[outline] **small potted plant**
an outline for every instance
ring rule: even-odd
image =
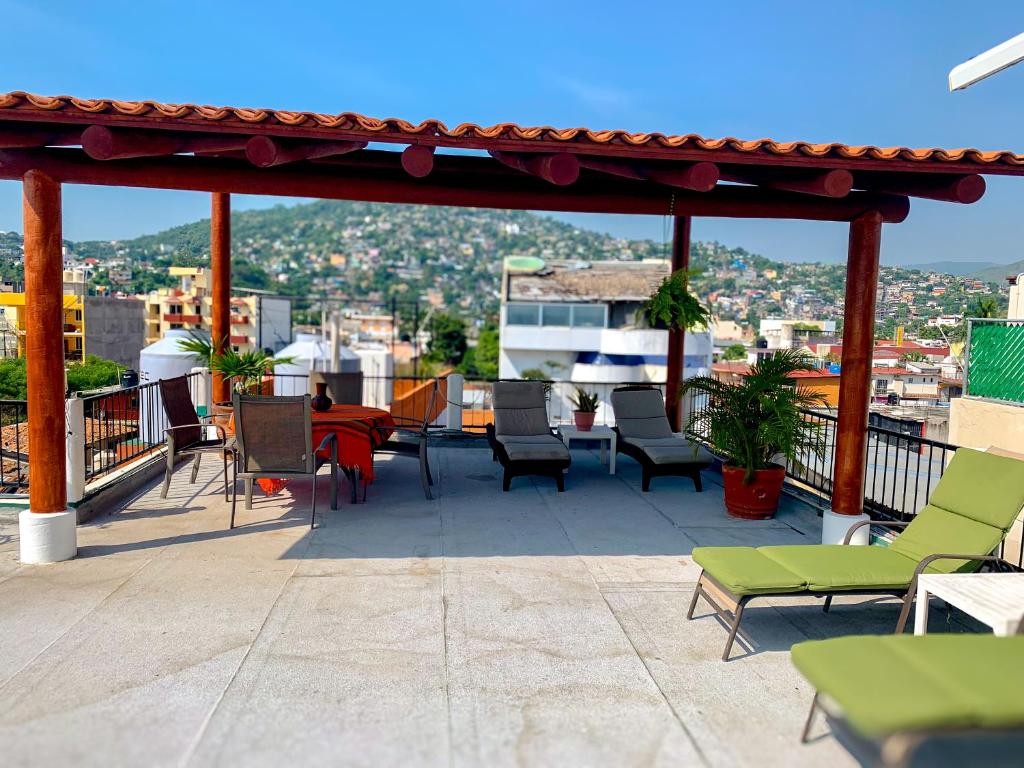
[[[769,519],[777,509],[786,469],[778,460],[782,459],[797,467],[809,456],[823,456],[825,449],[825,437],[822,424],[807,418],[803,410],[824,406],[826,402],[822,395],[795,384],[794,373],[813,370],[810,358],[798,350],[782,350],[752,366],[740,383],[730,384],[708,377],[693,377],[680,387],[680,396],[687,394],[707,397],[707,407],[694,409],[687,424],[687,433],[708,441],[713,451],[725,460],[722,469],[726,510],[730,516],[748,519]]]
[[[658,288],[641,307],[641,312],[652,328],[689,330],[707,326],[711,318],[711,311],[693,294],[689,291],[689,282],[694,273],[681,268],[664,279]]]
[[[597,393],[589,393],[584,389],[577,387],[574,395],[569,398],[574,407],[573,415],[575,424],[578,430],[582,432],[590,432],[593,426],[599,404],[599,399]]]

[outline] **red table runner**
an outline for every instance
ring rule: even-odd
[[[368,483],[373,481],[373,450],[388,439],[395,425],[392,415],[386,410],[357,405],[336,404],[329,411],[312,413],[312,443],[315,448],[330,433],[337,435],[339,463],[342,467],[359,469],[362,477]],[[287,481],[282,479],[259,479],[258,483],[263,491],[269,495],[276,493],[286,485]],[[319,454],[324,458],[329,458],[330,453],[329,449]]]

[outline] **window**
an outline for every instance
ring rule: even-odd
[[[572,325],[575,327],[596,327],[601,328],[605,327],[606,306],[602,305],[574,305],[572,308]]]
[[[571,325],[571,319],[572,307],[568,305],[545,304],[542,308],[542,325],[547,326],[562,326],[567,327]]]
[[[875,382],[875,392],[881,394],[885,394],[888,390],[888,380],[882,379],[877,379]]]
[[[539,305],[531,304],[508,304],[506,310],[506,321],[508,325],[538,325],[540,321],[540,309]]]

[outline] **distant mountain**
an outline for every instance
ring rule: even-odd
[[[1024,273],[1024,260],[1020,260],[1007,264],[994,266],[979,270],[972,275],[978,279],[1005,284],[1005,279],[1009,276]]]
[[[924,272],[934,272],[959,276],[965,276],[978,277],[978,272],[986,269],[1000,267],[999,263],[990,261],[980,262],[940,261],[936,262],[916,263],[904,265],[909,268],[920,270]]]
[[[1006,277],[1024,272],[1024,259],[1007,264],[987,261],[983,262],[964,262],[948,261],[912,264],[906,266],[926,272],[934,272],[973,278],[988,282],[1003,284]]]

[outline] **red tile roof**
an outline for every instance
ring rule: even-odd
[[[548,126],[528,127],[506,122],[486,127],[466,122],[450,128],[437,119],[415,123],[395,118],[378,119],[350,112],[331,114],[296,111],[160,103],[155,101],[126,101],[102,99],[84,99],[67,96],[48,97],[17,91],[0,95],[0,120],[8,119],[4,113],[19,112],[40,119],[60,113],[63,120],[90,122],[99,114],[129,122],[150,122],[156,127],[172,129],[188,125],[215,124],[243,131],[257,125],[344,132],[348,136],[359,134],[369,140],[412,140],[429,136],[440,145],[459,145],[474,140],[509,140],[559,146],[618,145],[623,147],[680,149],[789,157],[976,164],[979,172],[994,166],[1019,168],[1024,165],[1024,156],[1008,151],[982,151],[971,148],[958,149],[891,147],[761,139],[749,141],[730,137],[714,139],[692,134],[633,133],[622,130],[561,129]]]

